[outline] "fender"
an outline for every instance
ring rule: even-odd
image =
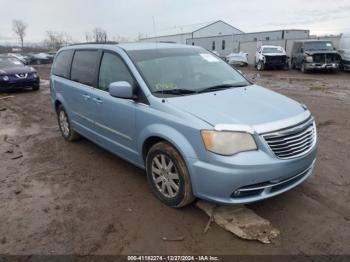
[[[61,94],[57,92],[56,94],[55,92],[55,97],[52,97],[52,106],[54,110],[56,110],[55,105],[55,104],[57,101],[61,103],[69,117],[71,118],[71,113],[68,106],[67,107],[66,102],[64,98]]]
[[[160,124],[153,124],[144,128],[140,133],[139,138],[137,142],[137,146],[139,154],[140,162],[141,163],[145,164],[142,155],[142,150],[144,142],[150,137],[154,136],[159,137],[167,141],[173,145],[180,153],[186,162],[186,158],[193,158],[197,159],[198,158],[196,153],[192,146],[184,135],[177,130],[173,128],[166,125]]]

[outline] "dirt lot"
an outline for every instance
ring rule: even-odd
[[[307,105],[317,119],[320,144],[315,174],[299,187],[278,197],[248,206],[261,216],[267,219],[282,233],[272,244],[265,245],[258,242],[242,240],[214,225],[206,234],[202,233],[208,221],[207,215],[193,205],[180,210],[168,208],[155,199],[149,190],[144,172],[86,140],[68,144],[61,137],[50,104],[47,81],[40,92],[20,91],[0,95],[0,160],[0,254],[7,254],[206,254],[350,254],[350,82],[350,74],[345,73],[331,74],[304,74],[294,71],[268,71],[258,74],[251,68],[243,68],[244,72],[257,83],[289,96]],[[42,79],[48,79],[49,67],[43,66],[38,68]],[[184,241],[172,242],[163,241],[162,237],[174,237],[184,236]],[[14,97],[7,99],[1,98],[9,95]]]

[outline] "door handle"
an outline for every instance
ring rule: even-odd
[[[89,100],[91,97],[89,95],[85,94],[83,96],[85,100]]]
[[[99,98],[93,98],[93,102],[94,101],[99,104],[102,104],[102,100]]]

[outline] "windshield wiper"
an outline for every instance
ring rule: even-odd
[[[222,85],[217,85],[205,88],[198,91],[198,93],[201,93],[215,91],[231,88],[240,87],[244,87],[248,85],[246,84],[220,84]]]
[[[168,94],[181,95],[197,93],[196,91],[187,89],[169,89],[165,90],[162,90],[154,91],[154,93],[161,94]]]

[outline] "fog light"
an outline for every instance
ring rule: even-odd
[[[37,73],[33,73],[33,77],[36,78],[38,77]]]
[[[234,191],[233,195],[235,196],[233,197],[239,197],[241,194],[241,192],[237,190],[238,191]]]
[[[10,80],[9,79],[9,77],[7,76],[3,76],[3,80],[6,81]]]

